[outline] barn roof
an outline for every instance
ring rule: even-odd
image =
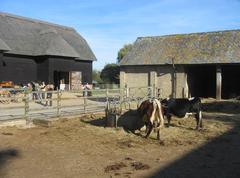
[[[141,37],[137,39],[133,46],[132,50],[124,57],[120,63],[120,65],[144,65],[171,64],[173,58],[175,64],[193,64],[226,63],[240,63],[240,30],[230,30],[228,31],[207,32],[203,33],[181,34],[173,35],[150,37]]]
[[[10,49],[10,48],[0,37],[0,51],[9,51]]]
[[[9,51],[5,53],[7,53],[23,55],[38,56],[48,55],[57,56],[72,57],[81,60],[86,60],[91,61],[96,60],[96,58],[86,41],[81,35],[76,32],[73,28],[50,23],[38,20],[17,16],[5,13],[0,13],[0,49],[6,47]]]

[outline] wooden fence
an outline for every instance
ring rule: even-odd
[[[60,91],[62,90],[43,92],[44,91],[35,92],[31,92],[28,90],[14,91],[18,94],[13,94],[10,96],[0,96],[0,101],[6,100],[11,101],[6,103],[0,103],[0,120],[20,119],[24,118],[28,124],[34,119],[37,118],[42,118],[46,119],[49,118],[88,113],[103,112],[105,111],[106,107],[116,107],[116,105],[120,105],[126,109],[135,108],[139,102],[154,95],[152,87],[140,87],[138,88],[110,89],[85,90],[67,91]]]

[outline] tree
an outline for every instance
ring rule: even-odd
[[[109,64],[105,65],[105,66],[101,72],[100,76],[103,81],[105,82],[103,83],[115,84],[119,84],[119,78],[120,70],[120,66],[117,64],[111,63],[113,64]]]
[[[97,82],[98,83],[103,83],[103,82],[100,76],[101,72],[102,71],[99,71],[95,69],[94,69],[92,73],[92,80]]]
[[[128,52],[132,49],[133,45],[131,44],[125,44],[123,48],[122,48],[118,51],[117,62],[119,63]]]

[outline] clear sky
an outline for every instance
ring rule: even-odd
[[[40,0],[36,1],[32,0],[0,0],[0,11],[47,21],[59,24],[73,27],[86,39],[99,61],[93,63],[93,68],[101,70],[106,63],[115,63],[118,50],[125,44],[132,43],[140,36],[157,36],[169,34],[213,31],[233,29],[240,29],[240,0]]]

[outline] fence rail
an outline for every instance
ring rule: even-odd
[[[62,90],[44,92],[44,91],[35,92],[31,92],[28,90],[17,90],[12,92],[11,96],[0,96],[0,116],[0,121],[14,119],[25,119],[27,124],[36,118],[44,118],[46,119],[54,117],[60,117],[68,115],[74,115],[78,114],[100,112],[104,112],[107,106],[110,107],[114,107],[119,106],[126,109],[135,108],[141,101],[154,95],[152,87],[137,87],[135,88],[113,89],[95,89],[86,91],[82,90],[60,91]],[[9,102],[5,103],[1,101],[5,101],[3,100],[8,100]]]

